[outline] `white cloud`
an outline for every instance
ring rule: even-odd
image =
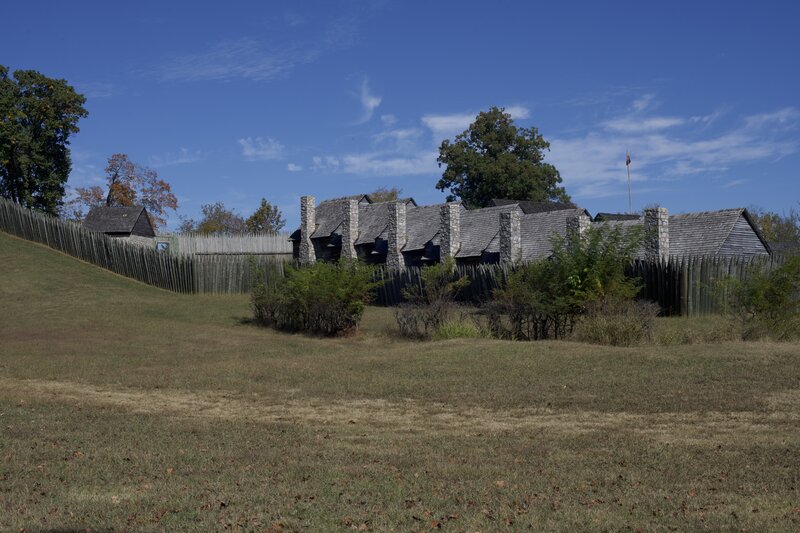
[[[203,152],[199,150],[195,151],[191,151],[186,148],[182,148],[176,153],[168,153],[161,155],[152,156],[150,159],[150,165],[157,167],[161,167],[192,163],[201,160],[204,156]]]
[[[359,97],[362,108],[362,115],[358,123],[365,123],[371,119],[375,111],[381,103],[382,98],[371,93],[369,87],[368,80],[365,78],[362,82]]]
[[[167,56],[154,68],[141,73],[153,75],[162,82],[181,82],[242,79],[257,81],[269,81],[286,75],[296,66],[313,62],[325,53],[352,45],[358,30],[358,16],[346,13],[338,17],[325,20],[304,34],[315,36],[310,40],[295,39],[289,42],[276,43],[248,37],[218,42],[206,50]],[[287,13],[285,21],[287,25],[292,26],[308,22],[300,15]]]
[[[685,120],[679,117],[657,117],[641,118],[629,116],[611,120],[605,122],[606,129],[627,133],[637,133],[661,130],[684,124]]]
[[[269,137],[265,139],[261,137],[253,138],[250,137],[237,140],[242,147],[242,155],[247,159],[251,161],[262,160],[274,160],[283,158],[284,147],[281,143],[274,139]]]
[[[350,154],[342,157],[342,171],[347,173],[365,175],[372,177],[388,177],[423,174],[436,173],[438,169],[436,161],[438,153],[434,152],[424,152],[405,157],[377,152],[373,153]]]
[[[558,137],[551,139],[551,152],[549,158],[558,168],[568,189],[578,198],[626,193],[625,151],[629,148],[632,155],[632,179],[636,181],[681,179],[691,175],[726,172],[733,164],[778,159],[800,151],[800,137],[786,135],[786,130],[800,124],[800,113],[795,107],[776,111],[743,117],[738,126],[710,133],[706,126],[717,118],[713,114],[704,116],[709,118],[642,117],[638,119],[638,127],[625,127],[625,122],[603,121],[596,130],[577,137]],[[776,124],[782,125],[780,132],[774,128]],[[726,186],[739,185],[733,181]],[[617,127],[608,127],[611,122]]]
[[[633,101],[632,106],[634,110],[638,112],[642,112],[655,106],[655,94],[646,94]]]
[[[793,107],[788,107],[776,111],[747,116],[745,120],[747,126],[754,127],[759,127],[770,124],[791,125],[795,125],[800,119],[800,110]]]
[[[397,122],[397,118],[392,114],[385,114],[380,117],[383,124],[387,126],[391,126],[395,124]]]
[[[526,107],[517,105],[515,106],[511,106],[505,107],[505,112],[511,115],[514,120],[523,120],[529,118],[530,114],[530,110]]]
[[[424,115],[421,120],[424,125],[432,131],[434,140],[437,144],[445,139],[449,139],[469,128],[470,124],[474,122],[479,112],[469,112],[467,113],[459,113],[439,115]],[[505,107],[505,112],[511,115],[513,120],[523,120],[529,118],[530,110],[526,107],[517,105]]]
[[[298,172],[303,170],[303,167],[299,165],[292,163],[288,163],[287,168],[288,172]]]
[[[477,114],[468,113],[439,115],[424,115],[421,120],[424,125],[430,129],[433,134],[435,143],[441,142],[441,140],[451,138],[467,129],[474,120]]]
[[[241,78],[259,81],[271,80],[284,74],[294,67],[300,58],[289,50],[271,49],[261,42],[247,37],[236,40],[219,42],[210,49],[204,52],[171,57],[158,67],[158,74],[161,81],[192,81],[223,80]]]
[[[338,158],[328,155],[330,156],[314,156],[312,159],[312,166],[313,170],[318,171],[337,171],[340,166],[340,161]]]

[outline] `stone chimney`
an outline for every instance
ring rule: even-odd
[[[441,206],[440,217],[440,258],[443,262],[447,256],[454,258],[460,247],[460,204],[453,202],[449,202]]]
[[[585,212],[581,212],[580,214],[569,217],[566,222],[566,237],[567,245],[569,245],[577,239],[581,238],[591,225],[591,219]]]
[[[355,247],[355,243],[358,237],[358,226],[359,220],[358,201],[353,199],[348,199],[343,202],[343,226],[342,233],[341,258],[357,259],[357,254]]]
[[[645,254],[648,259],[661,260],[665,260],[669,258],[670,251],[669,226],[669,218],[668,209],[661,207],[649,208],[644,210],[644,218],[645,234],[644,238],[645,248]]]
[[[389,211],[389,215],[387,237],[388,247],[386,261],[387,268],[394,270],[398,270],[405,267],[405,261],[402,253],[402,249],[405,245],[407,236],[406,231],[406,203],[402,201],[396,201],[390,203],[388,207]]]
[[[500,261],[503,263],[508,263],[512,264],[521,261],[521,242],[520,215],[519,211],[515,210],[500,214]]]
[[[316,260],[314,248],[311,237],[316,228],[315,211],[315,198],[312,196],[302,196],[300,202],[300,212],[301,220],[300,237],[299,258],[300,264],[313,264]]]

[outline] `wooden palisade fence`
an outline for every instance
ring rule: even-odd
[[[26,209],[10,201],[0,198],[0,231],[42,244],[69,255],[124,276],[164,289],[181,293],[240,293],[249,292],[256,272],[283,273],[283,261],[274,259],[270,256],[208,256],[164,253],[157,251],[155,247],[145,246],[99,233],[89,231],[77,223],[66,221],[38,212]],[[265,270],[267,263],[278,263],[278,267]]]
[[[154,247],[142,246],[86,230],[79,224],[61,220],[51,216],[25,209],[0,197],[0,231],[42,244],[116,273],[158,287],[180,293],[248,293],[257,276],[284,276],[287,262],[281,245],[276,245],[276,254],[247,255],[218,253],[211,255],[157,252]],[[743,279],[754,265],[769,269],[780,263],[781,258],[715,257],[703,256],[674,258],[658,262],[636,260],[629,266],[629,274],[642,279],[641,297],[658,303],[667,315],[696,315],[720,312],[726,303],[727,296],[717,282],[727,277]],[[456,276],[467,276],[471,283],[461,292],[459,300],[478,303],[491,299],[493,289],[501,286],[513,269],[510,265],[483,265],[457,266]],[[376,291],[375,303],[379,305],[395,305],[403,301],[402,290],[407,284],[420,284],[420,272],[418,268],[390,271],[382,266],[375,269],[375,279],[383,282]]]

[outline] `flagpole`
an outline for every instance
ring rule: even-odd
[[[632,209],[631,183],[630,168],[630,154],[628,150],[627,152],[626,161],[626,165],[628,181],[628,185],[629,207],[629,214],[633,214]]]

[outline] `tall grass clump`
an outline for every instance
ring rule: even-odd
[[[254,286],[251,300],[255,321],[262,325],[285,331],[298,331],[329,336],[345,334],[356,330],[374,286],[372,268],[357,261],[342,260],[337,263],[319,262],[311,266],[301,268],[293,267],[288,268],[284,277],[272,276],[259,282]]]

